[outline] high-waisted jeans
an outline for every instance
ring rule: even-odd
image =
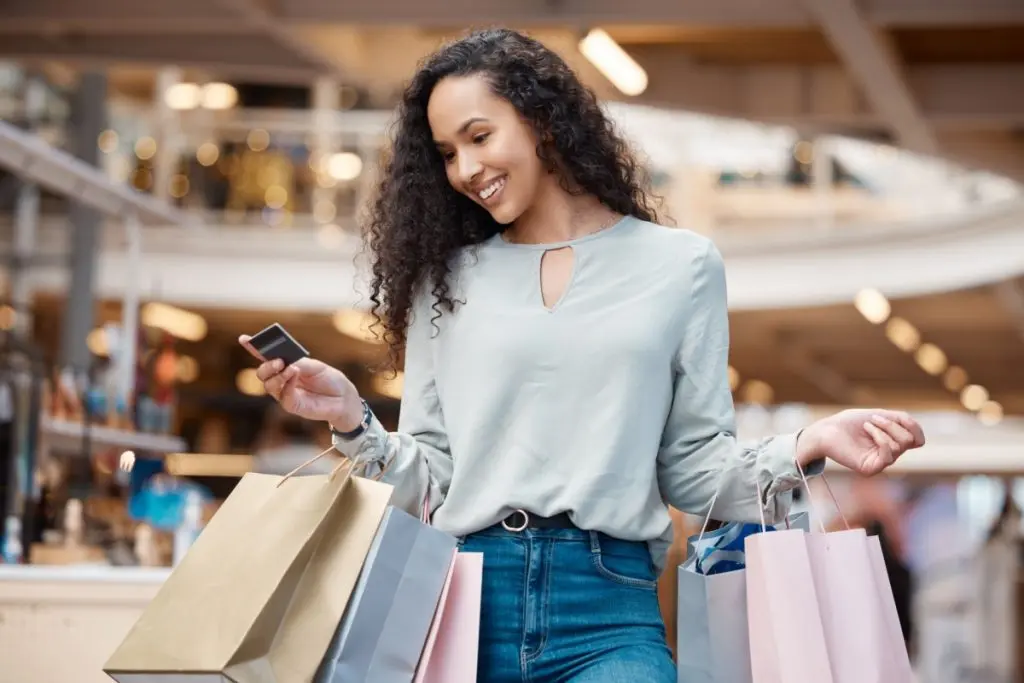
[[[656,591],[656,573],[646,543],[617,540],[600,533],[570,529],[508,531],[493,527],[460,540],[463,551],[484,553],[484,564],[478,683],[676,683],[676,672],[667,643]]]

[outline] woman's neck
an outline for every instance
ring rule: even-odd
[[[570,241],[604,229],[615,223],[621,216],[604,205],[592,194],[573,196],[559,186],[542,188],[536,201],[505,232],[505,239],[510,242],[525,244],[540,244]]]

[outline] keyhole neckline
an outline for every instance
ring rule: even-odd
[[[576,238],[556,242],[534,243],[515,243],[507,241],[502,233],[498,233],[493,239],[496,244],[506,248],[546,251],[553,251],[569,247],[573,247],[582,243],[592,241],[611,234],[633,218],[632,216],[626,215],[608,227]]]

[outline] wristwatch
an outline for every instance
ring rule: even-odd
[[[332,435],[344,440],[352,440],[362,435],[368,428],[373,418],[373,414],[367,401],[363,398],[362,402],[363,408],[363,414],[360,424],[353,430],[346,432],[341,432],[337,430],[329,423],[329,428]]]

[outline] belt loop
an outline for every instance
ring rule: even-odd
[[[599,532],[592,530],[588,531],[590,542],[590,549],[593,554],[599,554],[601,550]]]

